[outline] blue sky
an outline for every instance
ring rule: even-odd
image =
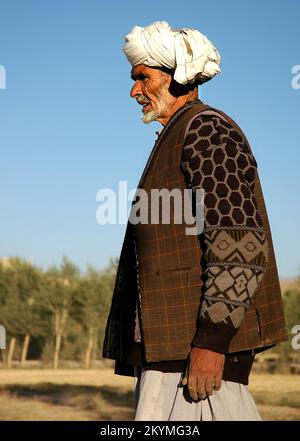
[[[129,190],[136,186],[154,141],[158,124],[143,125],[140,121],[140,109],[129,96],[131,84],[129,65],[122,52],[123,38],[135,24],[146,25],[156,20],[166,20],[174,27],[193,27],[198,29],[214,43],[222,57],[222,74],[203,86],[199,94],[202,100],[225,111],[239,123],[247,135],[258,163],[271,225],[280,276],[285,277],[297,275],[300,267],[299,242],[299,122],[300,90],[291,88],[292,66],[300,65],[299,36],[300,3],[296,0],[278,1],[217,1],[210,2],[188,1],[121,1],[105,2],[92,0],[6,1],[0,0],[0,64],[6,68],[6,90],[0,90],[0,140],[1,162],[0,185],[0,256],[19,255],[45,267],[60,260],[66,254],[83,269],[88,262],[99,268],[106,266],[110,257],[119,256],[125,225],[99,225],[96,221],[96,192],[102,188],[118,188],[118,180],[127,180]]]

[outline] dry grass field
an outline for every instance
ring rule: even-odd
[[[66,370],[16,369],[10,370],[0,369],[0,420],[94,420],[129,420],[133,418],[133,379],[114,375],[112,369],[82,370]],[[251,378],[250,389],[257,403],[263,419],[268,420],[300,420],[300,382],[298,376],[287,375],[253,374]]]

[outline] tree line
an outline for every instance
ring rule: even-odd
[[[299,335],[300,317],[300,275],[294,284],[294,286],[285,291],[283,297],[283,301],[285,316],[289,339],[274,348],[274,352],[280,355],[279,356],[280,363],[283,370],[288,367],[289,363],[297,362],[300,367],[300,350],[299,343],[300,339],[298,333]]]
[[[20,258],[14,258],[0,261],[0,325],[5,326],[7,337],[7,350],[0,350],[3,366],[11,367],[13,361],[18,361],[21,366],[25,366],[27,359],[40,360],[43,364],[57,369],[61,360],[69,360],[76,361],[88,369],[91,365],[93,360],[101,360],[101,350],[107,316],[109,311],[116,274],[118,259],[111,259],[107,267],[100,271],[89,265],[83,274],[76,265],[65,256],[60,265],[43,270]],[[293,288],[284,293],[283,299],[290,340],[272,349],[280,355],[281,363],[286,364],[290,358],[296,357],[300,359],[300,350],[293,349],[291,345],[293,325],[300,325],[300,278],[299,276]]]
[[[92,360],[101,358],[101,348],[105,326],[115,280],[117,265],[117,259],[111,260],[109,264],[104,270],[99,271],[90,265],[85,272],[81,273],[78,267],[65,256],[60,265],[43,270],[20,258],[14,258],[4,261],[0,261],[0,324],[5,327],[6,333],[7,349],[1,351],[2,366],[11,367],[13,360],[19,360],[21,366],[25,366],[27,359],[38,359],[57,370],[60,360],[75,360],[81,363],[86,368],[90,367]]]

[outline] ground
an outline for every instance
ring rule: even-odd
[[[84,420],[102,421],[107,420],[129,420],[133,418],[133,378],[118,376],[114,375],[112,369],[82,370],[72,370],[14,369],[10,370],[0,369],[0,420],[67,420],[71,421]],[[299,376],[293,375],[263,374],[252,374],[249,386],[264,420],[300,420],[300,385]]]

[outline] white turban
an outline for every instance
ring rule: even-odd
[[[164,67],[174,70],[174,80],[181,84],[193,83],[197,80],[202,83],[209,80],[217,74],[221,72],[219,67],[220,61],[220,54],[210,41],[202,34],[197,30],[189,28],[177,29],[172,29],[167,22],[157,22],[145,27],[136,26],[125,37],[124,51],[128,59],[129,63],[133,66],[140,64],[144,64],[151,67]]]

